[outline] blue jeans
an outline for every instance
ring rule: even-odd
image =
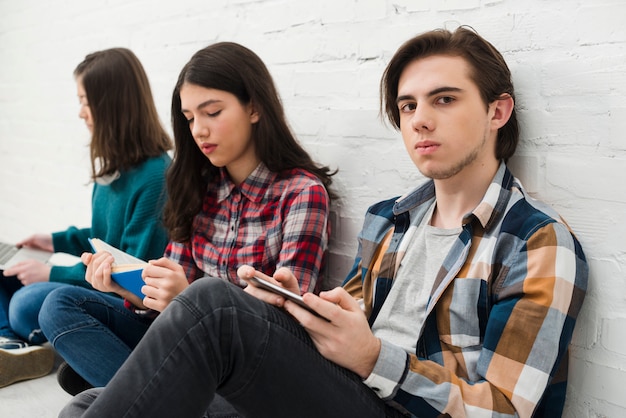
[[[230,283],[217,279],[206,278],[195,282],[175,299],[155,321],[134,351],[106,388],[87,391],[73,399],[61,412],[60,417],[82,416],[87,417],[117,416],[202,417],[217,392],[246,417],[339,417],[400,417],[404,415],[384,402],[353,373],[322,357],[303,328],[286,313],[249,295]]]
[[[74,370],[93,386],[102,386],[106,385],[126,359],[145,333],[152,321],[134,313],[125,307],[122,299],[116,296],[90,289],[73,286],[63,286],[50,293],[44,302],[39,315],[39,322],[44,333],[55,349]]]
[[[16,292],[23,287],[23,286],[16,276],[4,277],[3,270],[0,270],[0,337],[5,337],[13,339],[19,339],[19,337],[10,326],[9,315],[9,307],[11,299]]]
[[[48,294],[59,287],[69,287],[70,285],[64,283],[52,282],[39,282],[22,287],[14,293],[9,304],[9,315],[10,325],[13,331],[23,340],[33,344],[42,344],[47,340],[40,327],[38,317],[40,311],[43,303]]]

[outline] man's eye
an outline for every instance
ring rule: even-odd
[[[437,102],[441,104],[449,104],[453,102],[454,102],[455,99],[452,97],[447,96],[443,96],[443,97],[438,98]]]

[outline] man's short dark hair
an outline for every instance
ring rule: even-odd
[[[380,85],[380,101],[381,111],[396,129],[400,129],[400,116],[396,101],[398,93],[399,80],[406,66],[415,60],[435,55],[459,56],[467,61],[471,69],[470,78],[475,82],[486,106],[498,99],[504,94],[508,94],[515,100],[514,91],[510,71],[503,57],[494,46],[468,27],[460,27],[453,32],[443,29],[438,29],[421,34],[405,42],[394,55],[384,72]],[[496,159],[507,161],[514,154],[519,138],[519,128],[515,110],[514,108],[508,121],[498,132],[496,148]]]

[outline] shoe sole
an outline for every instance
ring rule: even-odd
[[[64,362],[57,368],[57,381],[63,390],[69,394],[74,396],[88,389],[94,388],[89,383],[71,368],[68,363]]]
[[[0,349],[0,388],[22,380],[27,380],[44,376],[50,373],[54,365],[55,355],[54,351],[48,348],[37,346],[33,346],[24,348],[7,350],[5,349]]]

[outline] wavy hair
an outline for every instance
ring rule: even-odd
[[[219,171],[199,150],[192,136],[188,122],[181,111],[180,90],[184,84],[191,84],[210,89],[225,91],[234,95],[243,106],[253,102],[255,110],[259,112],[259,121],[252,125],[252,138],[258,158],[273,172],[279,173],[289,169],[299,168],[311,172],[321,180],[330,196],[334,196],[330,189],[332,177],[336,172],[315,163],[298,142],[287,123],[280,97],[269,72],[262,60],[253,52],[244,46],[230,42],[220,42],[199,50],[182,69],[172,95],[171,114],[175,145],[175,154],[167,176],[168,198],[164,211],[165,223],[172,241],[187,242],[191,239],[193,218],[201,211],[203,198],[209,185],[216,177]]]

